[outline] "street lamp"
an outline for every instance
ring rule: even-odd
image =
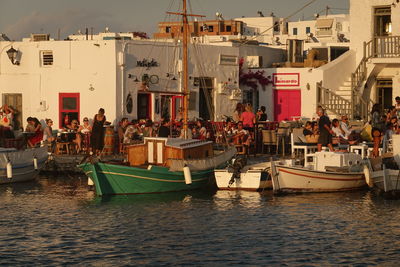
[[[8,56],[8,57],[13,65],[18,65],[20,64],[18,60],[17,62],[17,58],[19,51],[14,49],[12,46],[10,49],[6,51],[6,52]]]

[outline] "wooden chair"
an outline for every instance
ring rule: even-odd
[[[286,139],[288,138],[290,131],[291,124],[289,123],[280,122],[277,130],[276,133],[277,138],[276,143],[276,154],[278,154],[279,150],[279,146],[282,145],[282,152],[283,156],[285,155]]]
[[[305,158],[306,158],[308,154],[310,154],[314,153],[317,149],[317,144],[305,142],[305,138],[303,134],[303,128],[294,128],[290,136],[291,136],[291,150],[292,156],[296,156],[299,151],[301,151]]]
[[[56,145],[55,153],[58,155],[65,154],[63,153],[68,154],[69,154],[69,142],[57,142]]]
[[[274,130],[262,130],[262,152],[264,155],[265,151],[265,147],[266,145],[268,149],[268,153],[271,153],[272,148],[275,146],[276,146],[277,138],[276,131]]]

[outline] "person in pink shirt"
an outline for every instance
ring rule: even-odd
[[[252,108],[251,104],[247,104],[245,107],[245,111],[241,114],[240,120],[241,122],[242,120],[244,129],[252,131],[254,127],[254,125],[256,121],[256,117],[254,113],[252,112]]]

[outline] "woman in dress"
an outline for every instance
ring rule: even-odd
[[[102,150],[104,146],[104,129],[103,127],[106,121],[105,112],[104,108],[100,108],[97,114],[94,116],[92,129],[91,142],[92,151],[98,155]]]

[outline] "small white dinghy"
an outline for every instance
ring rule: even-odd
[[[270,173],[271,162],[265,162],[254,164],[246,165],[246,162],[243,162],[242,159],[236,159],[233,164],[224,169],[217,169],[214,171],[216,182],[218,189],[223,190],[237,190],[256,191],[260,191],[272,188],[272,183]]]
[[[0,184],[10,183],[21,182],[27,181],[35,179],[39,172],[39,171],[44,165],[48,158],[47,146],[41,146],[43,147],[34,148],[23,150],[18,150],[11,148],[0,148]]]
[[[385,163],[382,162],[383,158],[379,157],[380,158],[369,159],[369,164],[364,166],[364,172],[368,186],[372,188],[377,188],[381,192],[386,193],[390,193],[394,195],[400,193],[400,171],[397,165],[394,161],[393,157],[385,158]]]
[[[355,153],[343,152],[317,152],[306,157],[304,165],[296,164],[295,160],[288,160],[273,162],[271,168],[273,189],[275,193],[284,192],[332,192],[358,189],[366,186],[366,183],[363,171],[363,161],[360,155]]]

